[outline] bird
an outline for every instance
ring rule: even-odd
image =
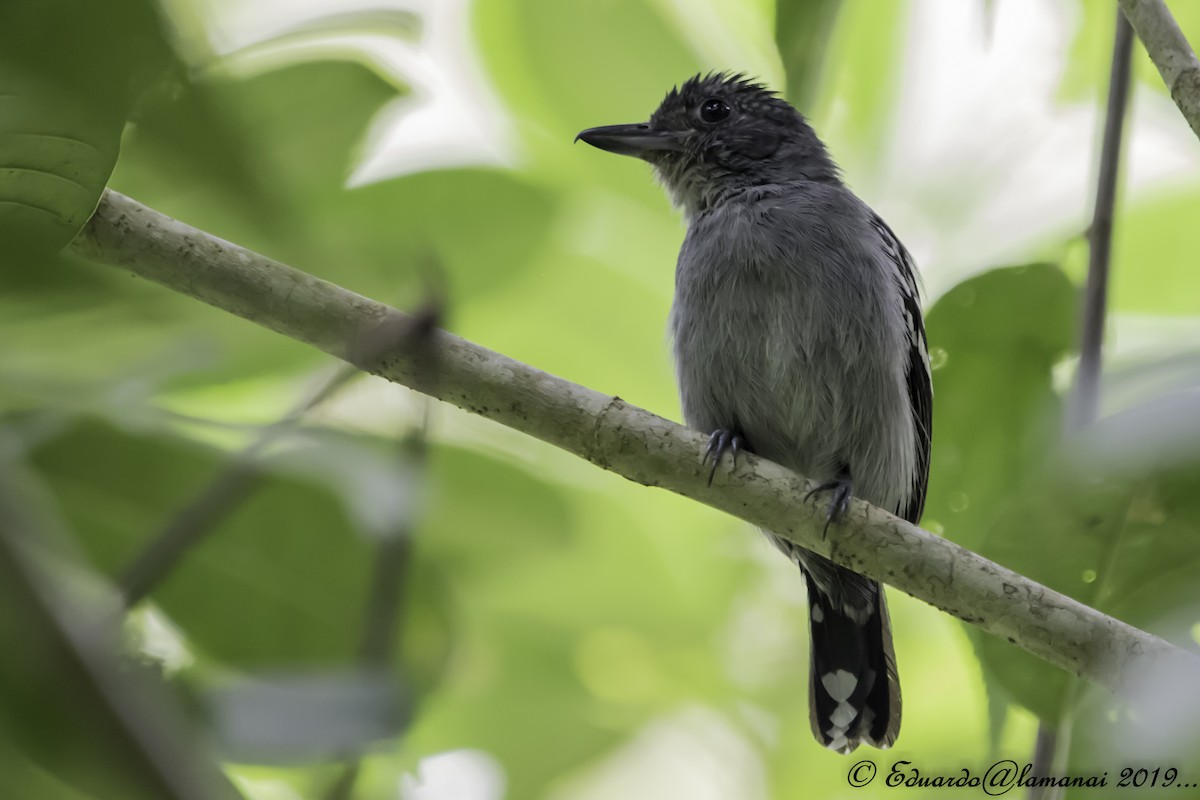
[[[933,394],[918,275],[913,259],[889,225],[849,188],[828,150],[803,115],[771,89],[742,74],[715,72],[695,76],[669,91],[647,122],[592,127],[575,138],[602,150],[646,160],[686,219],[686,231],[677,262],[669,326],[681,405],[686,425],[709,435],[702,461],[712,460],[709,482],[723,457],[751,451],[819,482],[805,499],[828,497],[825,534],[843,518],[853,495],[917,524],[923,510],[929,471]],[[863,743],[884,749],[896,742],[901,722],[901,695],[885,595],[880,584],[766,530],[765,535],[802,570],[807,585],[810,639],[810,725],[819,744],[846,755]]]

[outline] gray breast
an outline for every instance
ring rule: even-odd
[[[705,431],[726,427],[742,432],[753,451],[819,480],[830,477],[843,465],[851,467],[858,496],[892,509],[906,498],[915,466],[904,372],[907,365],[899,296],[874,243],[879,237],[869,223],[868,210],[844,188],[810,187],[802,191],[762,191],[692,218],[679,260],[671,325],[683,411],[689,425]]]

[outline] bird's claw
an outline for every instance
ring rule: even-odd
[[[702,466],[712,457],[712,465],[708,477],[707,484],[711,486],[717,468],[725,452],[730,452],[732,459],[732,466],[736,467],[738,455],[744,447],[744,441],[740,436],[727,429],[716,429],[710,436],[701,462]]]
[[[833,493],[827,511],[826,521],[823,531],[823,536],[827,536],[829,525],[842,520],[849,508],[849,502],[853,494],[853,483],[848,475],[839,475],[838,477],[824,483],[807,492],[804,498],[806,502],[818,493],[828,491]]]

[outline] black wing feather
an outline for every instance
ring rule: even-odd
[[[901,292],[909,346],[906,376],[908,393],[915,431],[916,467],[912,490],[906,503],[898,510],[898,515],[915,524],[919,522],[923,509],[928,481],[932,428],[932,405],[933,393],[928,349],[920,302],[920,292],[914,260],[896,236],[881,218],[874,216],[872,222],[882,238],[885,251],[896,269],[896,279]]]

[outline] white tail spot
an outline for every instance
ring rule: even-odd
[[[843,701],[839,703],[830,716],[830,721],[835,725],[841,728],[848,730],[851,722],[856,718],[856,710],[848,703]]]
[[[822,684],[826,691],[833,700],[840,702],[847,700],[857,687],[858,679],[855,675],[845,670],[839,670],[835,672],[825,674],[821,680]]]

